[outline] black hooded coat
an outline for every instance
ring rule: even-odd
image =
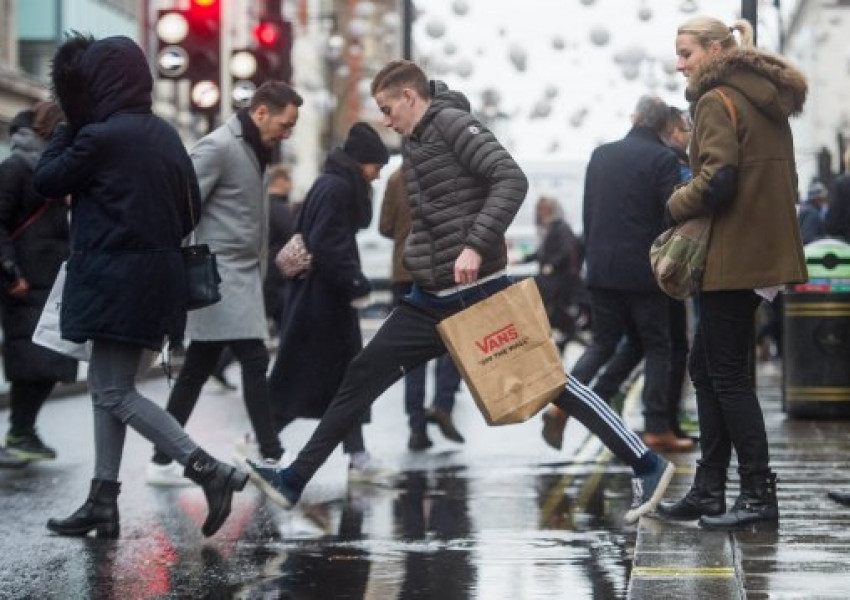
[[[351,300],[367,295],[372,287],[362,272],[355,234],[357,230],[368,226],[372,218],[371,189],[354,161],[339,148],[329,155],[322,174],[309,190],[296,222],[296,230],[303,234],[306,246],[313,257],[312,268],[304,278],[293,280],[290,284],[281,323],[279,350],[270,377],[270,395],[278,423],[297,418],[321,418],[337,391],[349,362],[363,348],[358,312],[351,304]]]
[[[71,249],[60,317],[63,338],[78,342],[93,339],[111,339],[158,350],[166,336],[174,342],[182,339],[186,318],[186,282],[180,249],[181,241],[194,227],[190,215],[200,215],[200,194],[192,163],[175,129],[151,112],[152,78],[142,51],[131,39],[121,36],[98,41],[77,37],[60,46],[53,63],[53,85],[58,100],[69,120],[68,126],[60,127],[44,152],[36,170],[35,186],[42,195],[57,197],[72,196]]]

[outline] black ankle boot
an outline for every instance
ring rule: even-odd
[[[249,477],[233,467],[218,461],[199,448],[190,456],[184,471],[184,475],[202,487],[208,504],[208,515],[202,527],[202,533],[208,537],[216,533],[229,515],[233,492],[243,490]]]
[[[685,496],[677,502],[661,502],[657,508],[658,514],[665,518],[675,520],[694,520],[704,516],[716,516],[725,513],[725,494],[726,470],[717,468],[707,467],[701,465],[697,467],[694,482]]]
[[[115,538],[119,537],[119,516],[117,499],[120,489],[120,482],[94,479],[91,482],[90,493],[85,503],[67,519],[48,519],[47,528],[57,534],[67,536],[85,536],[94,528],[98,537]]]
[[[741,491],[731,510],[722,515],[714,517],[708,516],[700,518],[699,526],[705,529],[714,530],[720,530],[739,529],[758,524],[778,525],[779,513],[776,492],[776,475],[770,471],[753,474],[741,475]]]

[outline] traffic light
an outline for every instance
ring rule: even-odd
[[[249,48],[242,48],[232,51],[228,68],[232,78],[231,86],[233,107],[238,108],[248,106],[252,95],[258,86],[267,80],[280,80],[290,82],[292,75],[291,59],[292,35],[292,24],[279,16],[271,15],[261,17],[253,31],[253,46]]]
[[[191,0],[189,8],[158,10],[155,28],[158,40],[157,57],[156,61],[159,74],[167,79],[188,79],[191,84],[190,95],[193,109],[199,112],[215,113],[218,109],[221,95],[220,76],[220,54],[221,36],[220,17],[221,13],[220,0]]]

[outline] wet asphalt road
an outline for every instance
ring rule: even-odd
[[[347,483],[347,458],[338,450],[310,485],[296,509],[287,512],[270,502],[251,485],[235,497],[232,515],[216,536],[205,540],[199,530],[206,511],[200,488],[153,488],[144,483],[144,470],[151,453],[148,442],[129,431],[122,470],[121,537],[117,541],[55,537],[44,528],[48,517],[65,517],[84,501],[92,471],[92,420],[89,400],[84,394],[47,403],[38,422],[43,438],[58,449],[59,459],[16,472],[0,471],[0,598],[69,599],[237,598],[362,599],[465,599],[622,598],[626,592],[636,528],[623,526],[620,519],[630,499],[628,469],[611,463],[579,425],[571,424],[564,451],[551,450],[541,441],[539,418],[518,426],[488,428],[465,390],[459,396],[454,419],[468,440],[463,446],[444,440],[434,426],[430,434],[436,445],[425,453],[409,452],[401,386],[397,384],[377,402],[365,434],[368,450],[402,474],[396,486]],[[219,459],[230,459],[235,440],[249,429],[240,395],[209,383],[189,424],[188,432]],[[299,449],[315,426],[315,421],[297,421],[282,434],[288,452]],[[164,379],[144,381],[139,389],[162,404],[168,392]],[[239,374],[231,367],[231,380]]]

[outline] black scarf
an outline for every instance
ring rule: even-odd
[[[248,109],[244,108],[237,111],[237,117],[242,125],[243,137],[254,152],[260,164],[261,172],[264,172],[272,157],[272,150],[263,145],[261,140],[260,131],[249,114]]]

